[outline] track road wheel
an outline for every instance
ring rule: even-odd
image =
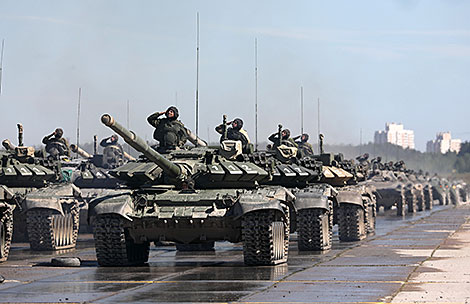
[[[56,211],[48,209],[32,209],[27,212],[27,227],[31,250],[59,250],[73,248],[75,247],[78,234],[79,224],[79,209],[78,202],[67,206],[63,206],[64,211],[64,215],[62,215]]]
[[[365,214],[364,210],[361,206],[357,205],[349,204],[341,204],[338,212],[339,222],[339,237],[340,241],[357,241],[361,240],[365,238],[367,234],[365,222]]]
[[[247,265],[273,265],[287,262],[288,254],[289,224],[288,219],[280,212],[276,210],[260,210],[245,214],[242,219],[242,235],[243,243],[244,263]]]
[[[95,219],[94,226],[94,233],[95,247],[98,264],[101,266],[118,266],[141,265],[148,261],[150,244],[146,242],[137,245],[128,235],[124,227],[124,219],[118,215],[100,215]]]
[[[332,244],[331,235],[332,237],[329,212],[323,209],[304,209],[299,211],[297,218],[298,222],[297,226],[298,236],[298,247],[299,251],[321,251],[330,249]]]
[[[0,263],[7,260],[10,249],[13,232],[13,209],[6,209],[1,211],[0,224]]]

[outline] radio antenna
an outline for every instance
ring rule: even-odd
[[[317,124],[317,133],[318,143],[319,151],[320,149],[320,138],[319,140],[320,134],[320,98],[318,98],[318,105],[317,116],[318,114],[317,122],[318,126]]]
[[[2,47],[0,57],[0,96],[2,92],[2,80],[3,64],[4,47],[4,38],[2,41]]]
[[[303,105],[304,107],[303,102],[303,86],[301,86],[300,89],[300,93],[301,109],[301,136],[304,132],[304,116]]]
[[[195,120],[196,128],[195,126],[196,132],[196,137],[198,137],[198,133],[199,127],[198,128],[199,122],[199,116],[198,118],[199,110],[199,89],[198,91],[199,83],[199,12],[197,12],[197,43],[196,48],[197,54],[196,58],[197,62],[196,73],[196,97],[195,95],[196,101],[196,107]]]
[[[81,146],[79,146],[80,126],[80,118],[81,100],[81,88],[79,88],[78,95],[78,101],[77,118],[77,129],[76,142],[77,148]],[[77,153],[77,158],[78,156],[78,151]]]
[[[257,52],[257,38],[255,38],[255,151],[259,150],[258,149],[258,71]]]

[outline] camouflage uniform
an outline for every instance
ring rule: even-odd
[[[243,149],[246,149],[247,146],[250,142],[248,135],[248,133],[242,128],[243,126],[243,121],[238,118],[233,121],[237,123],[237,127],[228,127],[227,132],[227,139],[230,140],[237,140],[241,141]],[[224,135],[224,126],[225,125],[221,124],[215,128],[215,131],[219,133],[220,134]],[[225,136],[221,136],[220,142],[222,142]]]
[[[113,135],[116,136],[116,140],[112,139],[113,136],[106,138],[105,138],[100,142],[100,146],[104,148],[103,152],[105,163],[104,165],[108,167],[113,168],[122,164],[124,159],[123,154],[124,156],[124,151],[122,147],[117,141],[117,135]],[[111,139],[111,141],[107,141],[110,140]]]
[[[60,156],[69,156],[71,155],[70,148],[68,142],[65,138],[62,137],[63,133],[62,129],[58,128],[52,134],[48,135],[43,138],[42,143],[46,145],[45,150],[46,148],[46,152],[55,157]]]
[[[156,128],[153,134],[154,139],[159,142],[159,149],[162,150],[175,149],[184,146],[188,138],[187,131],[184,125],[181,121],[177,120],[178,116],[178,111],[176,107],[169,107],[165,113],[168,117],[168,113],[171,109],[174,113],[174,117],[158,118],[163,114],[158,112],[151,115],[147,118],[148,123]]]
[[[308,134],[305,133],[301,135],[295,137],[294,140],[300,138],[302,140],[295,143],[298,145],[300,156],[303,157],[314,155],[313,146],[309,143],[308,142],[309,137]]]
[[[271,135],[270,135],[268,139],[272,142],[274,143],[273,148],[275,148],[280,145],[286,145],[290,147],[298,147],[297,143],[293,140],[295,139],[290,138],[290,131],[287,129],[286,129],[282,131],[282,132],[286,131],[287,135],[283,137],[281,141],[279,140],[278,133],[274,133]]]

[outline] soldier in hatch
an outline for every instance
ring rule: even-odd
[[[243,128],[243,123],[242,119],[238,118],[237,118],[232,121],[226,123],[226,125],[231,125],[231,127],[228,127],[227,132],[227,139],[230,140],[237,140],[241,141],[243,150],[246,150],[247,147],[250,142],[248,135],[248,133]],[[224,134],[225,128],[224,124],[219,124],[215,129],[215,131],[222,135],[220,141],[222,142],[224,138]]]
[[[48,135],[43,138],[42,143],[46,145],[45,149],[47,153],[54,157],[66,156],[70,156],[70,148],[68,142],[64,137],[63,139],[63,131],[61,128],[57,128],[52,134]]]
[[[182,122],[177,119],[179,115],[177,107],[171,106],[164,112],[157,112],[151,115],[147,119],[148,123],[156,128],[153,134],[154,139],[160,143],[158,148],[159,152],[176,149],[183,147],[187,140],[188,136],[187,130]],[[165,114],[166,117],[162,118],[159,117]]]
[[[300,156],[303,157],[314,155],[314,153],[312,145],[309,142],[308,144],[309,136],[307,133],[305,133],[297,136],[293,138],[293,139],[297,145],[298,145]],[[300,141],[295,141],[295,140],[299,139],[300,137]]]
[[[110,168],[114,168],[118,166],[123,164],[124,160],[124,151],[122,147],[118,142],[118,135],[114,134],[112,136],[105,138],[100,142],[100,146],[104,147],[103,154],[103,162],[104,166]]]
[[[281,131],[281,139],[279,139],[279,136],[277,132],[270,135],[268,139],[272,142],[273,142],[273,149],[274,149],[278,146],[283,144],[288,146],[291,147],[297,147],[297,145],[293,139],[291,138],[290,137],[290,131],[289,129],[285,129]]]

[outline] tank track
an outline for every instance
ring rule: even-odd
[[[245,265],[273,265],[283,263],[287,261],[288,255],[289,226],[288,217],[283,219],[279,216],[279,212],[275,210],[261,210],[254,211],[244,215],[242,219],[242,233],[244,260]]]
[[[13,208],[7,208],[1,211],[0,226],[1,224],[0,238],[0,262],[3,262],[7,260],[9,254],[11,243],[13,232]]]
[[[417,209],[417,198],[415,194],[410,191],[412,193],[408,193],[406,196],[407,209],[408,213],[416,213]]]
[[[122,217],[115,215],[101,215],[96,218],[94,225],[94,236],[96,253],[98,264],[101,266],[118,266],[141,265],[147,262],[149,257],[149,248],[150,246],[148,242],[141,244],[135,244],[126,233]]]
[[[369,234],[373,234],[375,233],[376,221],[376,205],[374,204],[369,204],[365,210],[365,215],[366,233]]]
[[[423,211],[425,208],[425,201],[424,192],[422,191],[421,190],[418,196],[417,194],[417,211]]]
[[[331,249],[332,239],[331,218],[330,214],[327,210],[321,209],[305,209],[299,211],[297,218],[298,222],[297,226],[298,234],[298,247],[299,251],[321,251]]]
[[[397,202],[397,216],[404,216],[406,212],[406,201],[404,195],[402,194],[400,199]]]
[[[365,214],[364,210],[361,206],[352,204],[342,204],[338,210],[339,222],[339,237],[340,241],[357,241],[361,240],[365,238],[367,234],[365,220]]]
[[[432,210],[433,204],[433,196],[432,189],[428,188],[426,188],[424,193],[425,199],[425,206],[426,210]]]
[[[50,209],[32,209],[27,212],[27,230],[31,249],[40,251],[47,250],[57,250],[73,248],[76,246],[79,226],[79,208],[78,201],[69,205],[63,205],[64,212],[64,216]]]

